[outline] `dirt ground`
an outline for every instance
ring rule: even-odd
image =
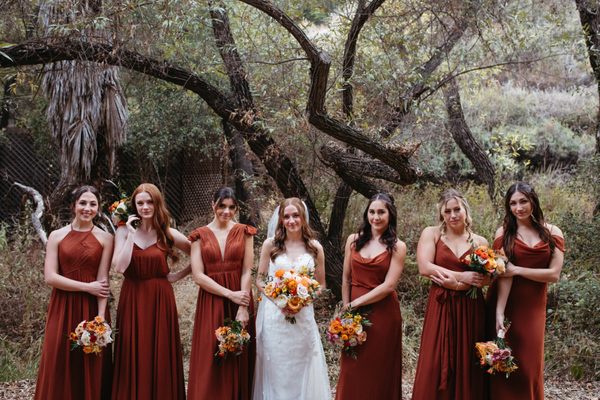
[[[587,383],[583,382],[567,381],[547,381],[545,389],[545,400],[600,400],[600,382],[591,382]],[[0,399],[5,400],[21,400],[32,399],[35,391],[35,382],[30,380],[21,380],[23,381],[8,382],[0,383]],[[404,398],[409,400],[410,396],[411,386],[405,383],[404,388]]]

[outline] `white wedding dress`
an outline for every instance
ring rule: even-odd
[[[331,398],[326,362],[312,304],[304,307],[295,316],[296,324],[288,322],[281,310],[270,300],[263,298],[259,305],[256,320],[256,335],[257,347],[253,394],[253,400],[326,400]],[[292,262],[286,254],[279,255],[269,266],[269,275],[273,276],[277,269],[288,269],[304,265],[314,270],[315,264],[313,257],[309,254],[305,253]]]

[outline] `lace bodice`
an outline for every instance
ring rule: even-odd
[[[276,257],[275,261],[270,261],[269,266],[269,270],[268,274],[273,276],[276,270],[282,269],[287,270],[294,269],[298,272],[304,272],[301,270],[306,269],[306,272],[314,275],[315,269],[315,262],[313,256],[308,253],[304,253],[296,258],[291,260],[288,255],[284,253]]]

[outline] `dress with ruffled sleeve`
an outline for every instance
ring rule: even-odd
[[[198,294],[193,335],[188,386],[188,399],[250,399],[252,394],[252,385],[255,355],[255,337],[253,300],[251,299],[249,308],[250,320],[246,328],[251,336],[251,342],[241,355],[216,361],[214,355],[218,348],[218,344],[214,331],[224,324],[225,319],[235,320],[238,308],[237,304],[224,297],[210,293],[200,288]],[[245,239],[247,235],[256,235],[256,228],[242,224],[237,224],[230,230],[225,243],[224,255],[222,255],[218,242],[213,232],[206,226],[193,230],[188,239],[193,242],[200,240],[202,260],[204,265],[204,273],[220,285],[232,291],[241,291],[241,279],[245,249]]]
[[[490,396],[492,400],[505,399],[544,400],[544,335],[546,315],[547,291],[547,284],[535,281],[515,275],[505,309],[505,318],[512,323],[507,333],[506,339],[513,352],[519,368],[507,379],[502,375],[492,376],[490,386]],[[547,242],[542,241],[531,247],[516,237],[514,244],[514,250],[513,264],[526,268],[548,268],[552,255],[552,250]],[[488,332],[490,336],[495,336],[495,313],[497,298],[497,285],[495,281],[491,286],[487,297],[488,317]],[[553,235],[557,249],[564,252],[564,238]],[[494,240],[494,249],[502,248],[503,235]]]

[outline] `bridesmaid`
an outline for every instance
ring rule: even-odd
[[[112,392],[112,400],[151,399],[185,399],[184,378],[176,302],[171,284],[189,274],[190,266],[176,273],[169,271],[168,256],[176,262],[175,247],[189,254],[190,245],[185,236],[170,226],[170,217],[159,189],[154,184],[144,183],[137,187],[133,193],[131,202],[137,214],[130,216],[126,225],[118,228],[115,237],[115,251],[113,262],[116,271],[125,275],[121,290],[117,313],[117,338],[115,344],[115,362]],[[133,221],[140,221],[139,228],[134,227]]]
[[[508,189],[505,198],[505,215],[503,226],[497,229],[494,248],[503,248],[509,260],[506,273],[494,282],[488,294],[488,311],[490,316],[495,315],[495,325],[494,334],[500,329],[504,329],[504,318],[512,322],[506,337],[518,362],[519,369],[512,373],[509,379],[499,375],[491,378],[491,399],[533,399],[542,400],[544,396],[544,334],[546,313],[547,283],[558,281],[563,264],[564,250],[564,239],[560,228],[545,222],[537,194],[529,184],[522,182],[517,182]]]
[[[425,316],[418,362],[413,390],[413,400],[451,399],[460,400],[479,400],[485,398],[484,373],[477,364],[474,351],[474,343],[485,339],[485,306],[482,293],[479,289],[475,300],[464,294],[471,286],[481,287],[485,282],[483,275],[472,271],[466,271],[460,259],[470,251],[472,246],[487,245],[487,241],[482,237],[473,233],[471,229],[472,223],[469,206],[464,197],[455,189],[448,189],[442,193],[438,206],[440,225],[427,227],[423,231],[419,240],[417,250],[417,261],[420,274],[432,280]]]
[[[373,325],[367,329],[367,341],[357,348],[357,359],[342,355],[340,374],[336,392],[336,399],[342,400],[355,399],[374,399],[387,400],[402,398],[402,320],[398,298],[395,291],[403,269],[406,252],[406,244],[397,238],[397,212],[392,200],[388,195],[381,193],[372,197],[363,215],[363,222],[357,234],[350,235],[346,243],[343,269],[342,292],[343,303],[346,308],[364,308],[370,311],[367,316]]]
[[[53,400],[108,399],[110,395],[110,382],[111,352],[110,347],[98,355],[86,355],[79,349],[70,352],[71,345],[68,336],[82,320],[89,320],[98,315],[108,318],[107,301],[109,294],[108,271],[113,248],[112,235],[94,226],[93,222],[99,210],[99,194],[96,188],[89,186],[83,186],[72,192],[74,218],[70,225],[51,232],[47,243],[44,269],[45,281],[53,288],[50,300],[35,395],[35,399]]]
[[[212,204],[214,215],[212,222],[193,231],[189,237],[191,243],[191,262],[194,280],[200,287],[198,297],[193,336],[188,387],[188,399],[251,399],[255,351],[254,336],[253,303],[251,293],[251,271],[254,259],[253,246],[253,235],[257,234],[254,227],[236,223],[233,219],[238,209],[238,203],[232,188],[225,187],[218,190],[214,195]],[[227,318],[240,321],[246,327],[252,338],[251,344],[242,355],[223,359],[220,365],[215,365],[214,356],[218,345],[214,332]]]

